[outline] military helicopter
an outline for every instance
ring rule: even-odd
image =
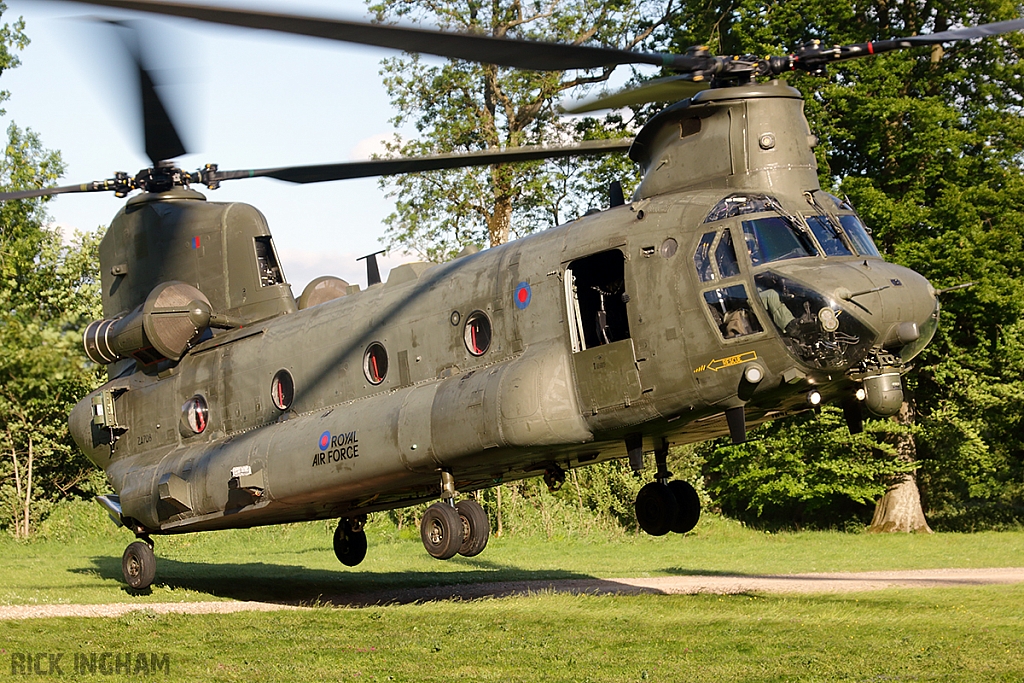
[[[645,176],[629,200],[613,186],[610,208],[532,236],[437,264],[398,265],[383,282],[370,255],[366,290],[329,276],[312,282],[296,300],[284,277],[265,218],[248,204],[209,202],[191,187],[259,176],[306,182],[622,150],[626,143],[239,171],[182,171],[169,161],[185,152],[146,72],[139,67],[152,169],[93,183],[0,195],[5,200],[71,192],[140,190],[114,218],[100,248],[104,316],[84,331],[85,353],[108,367],[110,380],[77,404],[68,421],[77,445],[105,473],[115,493],[97,498],[114,520],[137,535],[123,555],[124,578],[133,589],[146,589],[156,576],[153,536],[335,518],[334,553],[347,566],[358,565],[368,552],[364,521],[373,512],[437,500],[423,515],[420,535],[428,553],[439,559],[480,554],[488,542],[490,522],[479,502],[463,494],[534,475],[557,487],[569,469],[625,456],[637,471],[653,452],[657,475],[635,499],[638,523],[647,534],[685,533],[698,522],[701,503],[689,483],[673,479],[665,462],[670,446],[727,435],[741,443],[751,426],[833,402],[843,405],[850,430],[860,430],[863,412],[892,416],[902,403],[901,375],[935,334],[939,311],[935,288],[917,272],[884,261],[851,205],[821,190],[801,93],[774,78],[792,69],[820,73],[832,62],[894,50],[995,35],[1024,28],[1024,19],[838,48],[810,44],[785,57],[713,56],[700,47],[679,56],[535,42],[147,0],[94,0],[91,4],[348,41],[527,69],[566,70],[636,63],[661,65],[676,74],[588,104],[595,108],[680,98],[649,121],[628,147]]]

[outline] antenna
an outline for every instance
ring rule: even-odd
[[[382,282],[376,256],[385,253],[387,250],[380,250],[380,251],[372,253],[363,257],[358,258],[357,261],[366,259],[367,277],[367,285],[368,287]]]

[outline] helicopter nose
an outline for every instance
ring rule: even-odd
[[[861,265],[848,267],[858,271],[857,277],[851,277],[848,282],[864,288],[854,291],[844,283],[834,289],[835,297],[845,306],[849,307],[867,322],[876,333],[876,345],[890,351],[899,353],[905,363],[918,354],[930,342],[937,326],[938,305],[936,291],[928,280],[911,269],[885,262],[866,263]]]

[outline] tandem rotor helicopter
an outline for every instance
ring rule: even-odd
[[[326,38],[532,70],[586,69],[625,64],[656,64],[676,74],[596,101],[592,109],[680,99],[650,120],[633,141],[244,171],[180,170],[171,160],[185,152],[147,73],[140,67],[150,169],[93,183],[0,195],[5,200],[75,192],[140,190],[114,218],[99,248],[104,316],[84,331],[85,353],[108,368],[110,380],[77,404],[68,420],[76,444],[106,474],[115,494],[98,497],[113,519],[137,535],[123,555],[124,578],[133,589],[147,588],[156,576],[152,536],[335,518],[334,551],[343,565],[356,566],[368,552],[364,523],[369,513],[437,500],[422,516],[424,548],[437,559],[478,555],[487,545],[490,521],[478,501],[460,494],[535,475],[556,487],[571,468],[626,456],[635,470],[653,453],[658,473],[636,496],[637,522],[650,535],[688,532],[701,515],[698,497],[689,483],[672,479],[665,460],[670,446],[725,435],[740,443],[751,426],[831,402],[843,405],[850,431],[860,430],[863,412],[892,416],[902,404],[901,374],[935,334],[939,308],[934,287],[916,272],[884,261],[852,206],[821,190],[801,93],[774,78],[792,69],[821,74],[828,63],[895,50],[996,35],[1024,28],[1024,19],[835,48],[811,43],[784,57],[713,56],[700,47],[678,55],[537,42],[148,0],[93,0],[90,4]],[[383,283],[370,256],[366,291],[329,276],[312,282],[296,300],[284,278],[269,229],[260,211],[248,204],[211,202],[191,187],[255,176],[306,183],[627,149],[645,176],[628,201],[613,186],[610,208],[553,229],[440,264],[410,263],[395,267]]]

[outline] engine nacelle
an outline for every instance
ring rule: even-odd
[[[170,281],[161,284],[152,290],[144,303],[122,318],[95,321],[86,328],[84,335],[85,354],[96,363],[106,365],[123,358],[132,357],[146,365],[166,359],[179,360],[193,342],[209,326],[212,315],[211,304],[205,295],[196,288],[182,282]]]

